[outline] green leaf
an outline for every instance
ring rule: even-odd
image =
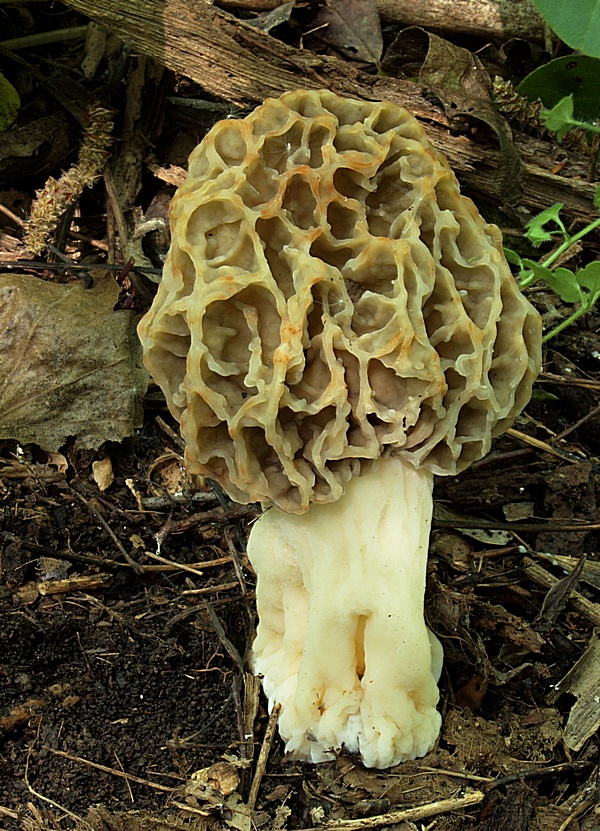
[[[600,0],[572,0],[568,3],[564,0],[534,0],[535,4],[546,21],[559,37],[572,48],[591,56],[600,57]]]
[[[20,107],[20,99],[16,90],[10,82],[0,73],[0,131],[7,129],[14,121]]]
[[[594,205],[600,212],[600,187],[599,185],[596,189],[594,196],[593,203],[594,201]]]
[[[583,55],[569,55],[551,61],[540,66],[523,79],[519,86],[519,91],[533,101],[540,99],[547,110],[553,108],[565,97],[573,95],[573,115],[578,121],[592,121],[600,116],[600,97],[597,92],[600,87],[600,60]]]
[[[529,269],[533,274],[533,281],[541,279],[546,280],[553,275],[550,269],[535,261],[523,257],[522,262],[523,267]]]
[[[536,247],[547,241],[551,241],[558,230],[549,231],[544,227],[548,222],[553,222],[557,224],[562,234],[566,239],[567,234],[559,214],[563,207],[563,203],[555,203],[555,204],[536,215],[526,223],[525,237]]]
[[[551,110],[545,110],[540,113],[547,129],[555,133],[559,142],[564,137],[573,127],[580,126],[573,116],[573,93],[560,100]]]
[[[550,272],[544,278],[547,283],[550,287],[560,298],[564,303],[584,303],[586,299],[585,295],[582,291],[576,274],[570,270],[565,268],[557,268],[554,272]]]
[[[577,279],[580,285],[586,288],[589,292],[589,306],[593,305],[600,297],[600,261],[593,261],[576,273]]]
[[[516,266],[522,270],[522,260],[519,254],[511,249],[503,246],[503,251],[505,258],[509,264]]]

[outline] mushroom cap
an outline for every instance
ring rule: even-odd
[[[395,104],[344,99],[328,91],[297,90],[268,100],[245,118],[219,121],[190,156],[188,178],[174,197],[171,210],[172,243],[154,304],[138,326],[147,368],[164,391],[170,411],[180,422],[190,471],[215,478],[235,501],[271,503],[291,513],[303,513],[312,503],[338,500],[351,476],[359,475],[384,453],[398,455],[437,474],[454,474],[487,453],[492,437],[506,430],[528,401],[541,361],[541,320],[520,292],[503,255],[500,229],[484,221],[471,200],[463,196],[445,158],[433,148],[415,118]]]

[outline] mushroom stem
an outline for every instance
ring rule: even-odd
[[[381,457],[370,473],[351,479],[342,498],[330,504],[314,504],[301,517],[270,507],[252,527],[247,551],[257,574],[258,632],[253,648],[253,670],[261,676],[270,707],[282,704],[279,727],[288,752],[296,759],[317,762],[333,758],[333,752],[344,746],[351,752],[359,752],[366,767],[384,768],[428,753],[438,736],[441,720],[436,708],[439,695],[437,685],[443,659],[440,642],[426,627],[423,611],[427,556],[432,510],[432,474],[397,457]]]

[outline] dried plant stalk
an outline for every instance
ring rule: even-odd
[[[56,227],[61,216],[70,204],[79,197],[86,187],[91,187],[98,179],[108,155],[108,148],[113,141],[112,134],[113,124],[111,111],[95,103],[88,110],[89,125],[86,129],[77,162],[57,179],[49,177],[43,189],[37,192],[25,230],[24,243],[26,250],[39,256],[43,251],[49,236]]]

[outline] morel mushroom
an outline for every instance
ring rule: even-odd
[[[237,502],[260,501],[266,509],[251,530],[247,552],[257,575],[258,634],[253,649],[254,671],[261,675],[270,706],[281,703],[280,732],[293,757],[318,763],[343,746],[360,754],[366,766],[384,768],[426,753],[434,745],[441,722],[436,706],[443,650],[425,624],[423,609],[433,474],[456,474],[488,451],[492,437],[507,429],[528,401],[540,363],[541,318],[519,291],[504,258],[499,229],[485,223],[415,119],[392,103],[348,100],[327,91],[298,90],[267,101],[244,119],[218,122],[191,155],[188,176],[172,203],[172,245],[154,304],[139,326],[147,367],[165,393],[170,410],[180,422],[190,471],[215,478]]]

